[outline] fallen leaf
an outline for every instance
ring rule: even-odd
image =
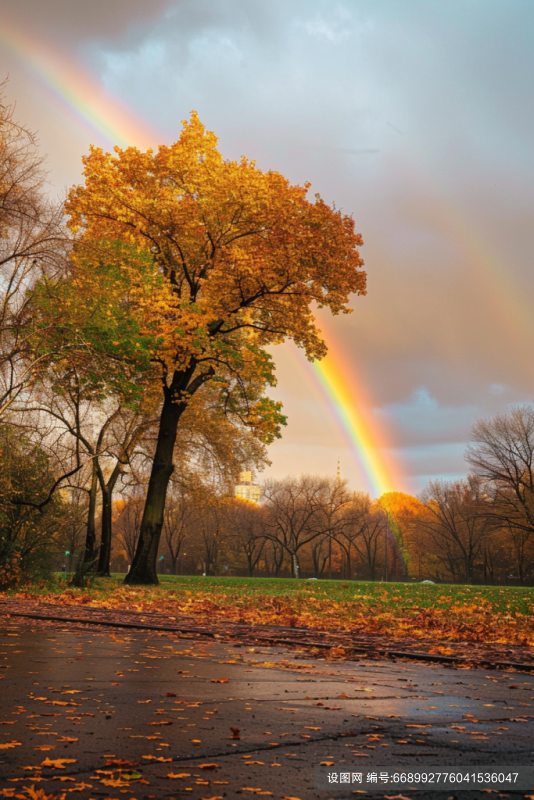
[[[240,739],[240,729],[235,727],[230,727],[231,732],[232,734],[231,738],[236,740]]]
[[[168,773],[166,777],[172,779],[178,779],[190,777],[192,775],[189,773],[178,773],[176,774],[172,773]]]
[[[385,795],[386,800],[411,800],[411,798],[409,798],[403,795],[400,794],[398,795],[389,796]]]
[[[41,764],[41,766],[46,766],[59,769],[64,769],[66,764],[75,763],[77,759],[64,759],[62,758],[53,760],[46,758]]]
[[[112,778],[102,779],[100,781],[103,785],[112,787],[114,788],[125,787],[129,785],[127,781],[125,781],[120,778],[116,779]]]
[[[211,682],[216,683],[222,683],[220,684],[226,683],[230,680],[228,678],[226,679],[211,679]]]
[[[219,768],[219,765],[215,763],[208,763],[199,765],[200,770],[201,769],[206,769],[210,770]]]
[[[22,743],[13,741],[14,742],[9,742],[0,744],[0,750],[10,749],[13,748],[17,746],[21,746],[21,744]]]
[[[130,781],[139,781],[142,777],[142,773],[137,770],[132,770],[128,772],[120,771],[120,776],[123,780]]]
[[[153,755],[142,755],[141,757],[145,759],[158,761],[159,762],[172,762],[172,758],[157,757]]]

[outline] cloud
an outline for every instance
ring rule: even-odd
[[[222,152],[233,159],[245,153],[265,169],[277,169],[294,182],[312,181],[312,189],[353,216],[363,237],[369,289],[367,297],[354,299],[355,314],[335,319],[330,325],[382,418],[390,424],[410,475],[435,475],[431,459],[449,476],[462,472],[458,452],[439,448],[461,447],[475,418],[494,414],[531,397],[534,374],[532,363],[534,274],[531,265],[534,196],[533,105],[529,102],[534,61],[531,43],[534,6],[520,0],[435,3],[400,0],[336,0],[254,0],[121,0],[74,3],[69,0],[3,0],[2,12],[77,57],[114,94],[161,131],[162,142],[177,138],[182,121],[194,107],[206,125],[219,135]],[[52,112],[41,92],[19,78],[24,72],[24,59],[11,63],[0,53],[0,69],[12,73],[27,123],[39,130],[59,185],[78,179],[79,158],[68,160],[66,150],[86,149],[61,115]],[[321,471],[321,447],[328,448],[333,434],[320,426],[320,400],[303,403],[298,384],[280,348],[278,393],[291,411],[283,446],[312,444],[313,459],[303,457],[303,469]],[[429,459],[413,455],[424,445]]]
[[[428,441],[430,436],[433,441],[432,447],[445,443],[456,442],[460,439],[464,439],[479,413],[478,407],[473,405],[459,406],[443,406],[431,395],[426,387],[421,387],[414,390],[409,400],[405,402],[392,403],[376,410],[375,414],[378,418],[385,417],[394,428],[406,441],[419,442]],[[421,445],[417,444],[417,450],[421,452]]]

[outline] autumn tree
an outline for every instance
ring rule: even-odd
[[[316,538],[311,541],[310,545],[315,577],[320,577],[328,560],[330,576],[332,575],[332,546],[334,541],[338,546],[349,523],[348,515],[352,497],[348,490],[346,482],[338,478],[322,478],[322,491],[316,521],[316,527],[322,532]],[[351,571],[349,551],[347,558],[347,570],[350,578]]]
[[[380,498],[377,504],[387,512],[389,528],[394,538],[397,550],[402,561],[403,573],[407,573],[421,580],[423,567],[429,554],[428,545],[428,538],[419,522],[420,518],[427,517],[428,513],[423,504],[414,496],[400,492],[386,492]]]
[[[225,161],[217,149],[216,137],[205,130],[194,113],[174,145],[143,153],[133,147],[107,154],[95,147],[85,159],[85,185],[72,188],[66,208],[80,250],[96,252],[103,242],[117,241],[137,250],[151,266],[140,274],[129,259],[120,268],[130,272],[129,308],[143,334],[152,339],[149,356],[159,371],[162,401],[158,436],[136,556],[127,583],[157,583],[156,562],[168,484],[171,476],[178,424],[191,399],[207,382],[234,380],[239,387],[256,376],[266,384],[274,383],[273,364],[264,347],[291,338],[312,359],[324,356],[326,349],[315,325],[312,306],[327,307],[334,313],[347,312],[349,294],[365,292],[365,276],[357,249],[361,242],[352,219],[325,204],[317,195],[313,203],[305,198],[310,185],[293,186],[277,172],[263,172],[244,157],[240,162]],[[278,434],[279,408],[264,396],[251,403],[243,392],[241,407],[265,442]],[[272,422],[269,432],[260,430],[266,418]]]

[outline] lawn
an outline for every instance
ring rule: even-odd
[[[37,597],[48,602],[141,611],[151,611],[194,616],[199,622],[214,620],[303,627],[327,631],[336,630],[385,634],[395,637],[429,637],[444,640],[534,645],[534,589],[530,588],[392,583],[351,582],[227,577],[161,576],[160,587],[127,587],[122,585],[122,576],[115,575],[112,579],[97,579],[91,588],[80,590],[67,587],[67,576],[59,576],[52,587],[28,587],[18,596]]]

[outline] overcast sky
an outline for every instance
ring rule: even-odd
[[[533,145],[534,9],[533,2],[368,0],[94,0],[90,3],[70,0],[0,0],[0,74],[10,76],[8,97],[17,102],[18,117],[39,132],[42,149],[49,155],[51,190],[58,194],[80,178],[80,157],[91,141],[109,148],[110,140],[73,120],[66,105],[58,105],[31,64],[30,54],[9,46],[10,33],[17,31],[78,64],[169,143],[179,136],[180,122],[195,108],[204,124],[218,135],[225,157],[253,157],[261,168],[280,171],[296,184],[309,180],[324,199],[353,215],[365,243],[362,253],[368,272],[368,296],[354,299],[354,314],[330,321],[329,330],[369,397],[374,418],[382,425],[405,478],[399,488],[416,492],[432,477],[456,478],[465,474],[464,450],[474,419],[506,410],[510,404],[530,401],[534,395]],[[272,475],[304,471],[335,474],[337,458],[353,488],[367,488],[346,439],[309,376],[285,347],[275,349],[279,378],[276,396],[283,401],[290,420],[282,441],[271,447]]]

